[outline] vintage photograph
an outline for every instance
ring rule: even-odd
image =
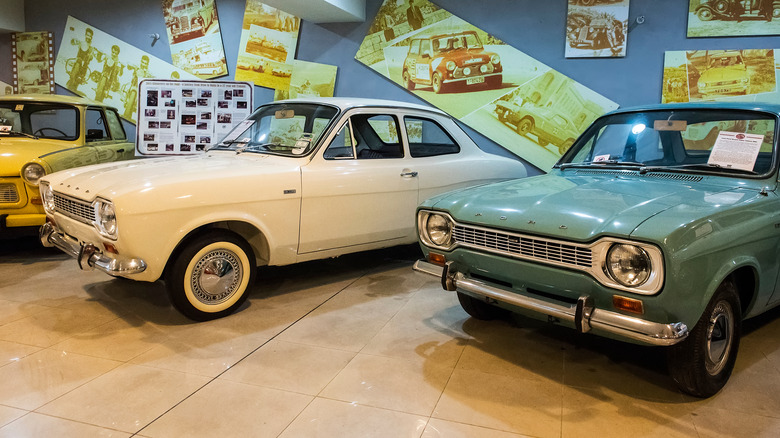
[[[543,170],[552,167],[569,145],[570,135],[576,138],[588,122],[618,105],[482,30],[426,0],[386,0],[382,5],[358,51],[356,59],[422,99],[452,115],[505,148]],[[496,109],[503,101],[507,104],[517,102],[517,106],[502,112],[501,120]],[[534,112],[533,127],[519,120],[528,119],[525,111]],[[558,106],[555,113],[542,110],[548,105]],[[391,35],[385,24],[391,20],[395,23]]]
[[[216,5],[214,0],[162,0],[162,8],[164,17],[174,65],[197,76],[202,79],[209,79],[227,75],[227,66],[225,58]]]
[[[748,49],[744,50],[719,50],[673,51],[665,52],[662,97],[663,103],[726,100],[744,101],[780,102],[777,86],[776,62],[773,49]]]
[[[50,62],[53,58],[53,34],[49,32],[25,32],[12,34],[11,42],[13,54],[12,64],[15,68],[13,70],[13,79],[16,93],[50,94],[54,94],[54,71],[53,66]]]
[[[289,90],[285,91],[281,90],[276,90],[275,95],[276,100],[291,98],[320,97],[332,97],[334,93],[337,70],[337,66],[329,65],[297,60],[293,62],[293,71],[291,77]]]
[[[247,0],[242,28],[235,78],[239,81],[250,81],[256,85],[275,89],[288,90],[290,82],[290,75],[295,54],[300,23],[299,18],[267,5],[257,0]]]
[[[136,123],[137,119],[139,83],[145,78],[163,78],[198,79],[193,75],[140,50],[69,15],[54,67],[56,83],[79,95],[101,102],[109,104],[119,109],[120,116],[132,123]],[[157,106],[158,93],[154,97],[155,103],[147,102],[147,106]]]
[[[622,57],[626,55],[626,47],[629,7],[629,0],[613,0],[591,1],[569,0],[566,29],[566,41],[565,54],[566,58],[587,57]]]
[[[766,35],[780,35],[780,1],[774,0],[689,0],[687,37],[735,36]]]

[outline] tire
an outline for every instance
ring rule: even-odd
[[[719,286],[712,299],[686,340],[669,348],[667,352],[667,360],[670,374],[680,389],[691,395],[704,398],[714,395],[726,384],[733,370],[739,347],[741,332],[741,309],[739,297],[733,283],[729,279]]]
[[[501,318],[507,314],[506,310],[489,304],[483,301],[461,292],[457,292],[457,296],[461,306],[471,317],[481,320],[492,320]]]
[[[580,5],[585,6],[590,6],[594,4],[595,2],[595,0],[581,0],[579,1]]]
[[[254,253],[249,245],[237,235],[231,232],[219,229],[206,232],[189,241],[174,255],[165,277],[165,284],[172,303],[176,309],[189,318],[198,321],[217,319],[233,313],[248,297],[248,290],[254,282],[256,270]]]
[[[440,94],[443,90],[444,86],[443,85],[442,78],[440,73],[437,72],[433,74],[432,81],[432,86],[433,90],[436,94]]]
[[[711,21],[714,17],[714,15],[712,11],[708,8],[700,8],[696,13],[697,17],[702,21]]]
[[[530,118],[526,117],[519,121],[517,125],[517,133],[525,137],[533,128],[534,124]]]
[[[409,70],[404,70],[403,75],[403,80],[404,84],[407,89],[407,90],[411,91],[415,89],[415,84],[412,80],[408,71]]]

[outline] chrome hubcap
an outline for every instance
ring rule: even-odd
[[[715,375],[722,371],[726,364],[730,356],[730,350],[732,345],[734,326],[734,318],[731,306],[726,301],[721,301],[715,307],[708,323],[706,346],[706,366],[707,372],[711,375]]]
[[[191,286],[195,296],[201,303],[212,305],[219,304],[229,299],[237,290],[241,282],[243,275],[239,257],[234,252],[222,249],[208,252],[197,262],[192,271]]]

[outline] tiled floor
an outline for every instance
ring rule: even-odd
[[[517,318],[510,321],[482,322],[468,318],[452,293],[443,292],[435,279],[412,271],[411,264],[418,255],[416,247],[403,247],[293,266],[261,269],[249,302],[236,315],[206,323],[191,323],[170,307],[162,284],[147,284],[78,271],[74,261],[56,251],[39,248],[33,240],[0,241],[0,437],[364,437],[607,437],[611,436],[708,437],[714,436],[777,437],[780,427],[780,311],[747,323],[736,371],[726,388],[712,399],[698,400],[679,394],[665,372],[663,352],[577,334],[566,329]]]

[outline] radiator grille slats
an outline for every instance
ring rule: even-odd
[[[54,200],[55,210],[81,222],[88,224],[91,224],[95,219],[95,214],[91,203],[63,196],[55,192],[54,195]]]
[[[460,244],[490,251],[496,251],[519,257],[579,267],[588,268],[592,266],[593,259],[592,250],[587,247],[553,241],[534,237],[524,236],[460,225],[456,225],[453,231],[454,240]]]
[[[0,203],[15,203],[19,202],[19,194],[15,185],[7,183],[2,183],[4,184],[0,184]]]

